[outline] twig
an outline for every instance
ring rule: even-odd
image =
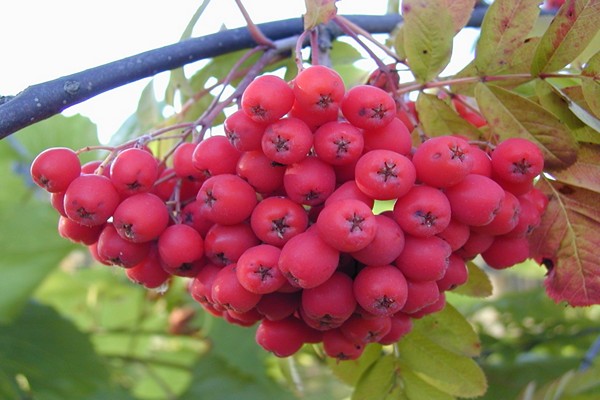
[[[594,364],[594,360],[600,353],[600,336],[598,336],[592,345],[588,350],[585,355],[579,367],[579,371],[584,371],[590,368]]]

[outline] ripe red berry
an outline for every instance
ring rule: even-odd
[[[281,248],[288,240],[300,233],[305,231],[308,225],[308,215],[302,206],[285,197],[270,197],[263,200],[257,204],[252,213],[250,221],[252,229],[258,238],[264,242]]]
[[[351,252],[361,250],[371,243],[375,236],[377,231],[377,223],[371,209],[366,204],[359,200],[353,199],[346,199],[331,203],[323,208],[318,217],[315,225],[321,238],[330,245],[340,251],[347,252]]]
[[[488,249],[481,253],[484,261],[491,267],[495,269],[504,269],[524,261],[529,257],[530,251],[528,239],[524,237],[514,237],[496,236]]]
[[[298,118],[288,117],[276,121],[267,126],[261,140],[261,148],[265,155],[272,161],[282,164],[287,165],[299,162],[306,157],[313,144],[313,135],[308,125]]]
[[[284,186],[287,196],[292,200],[300,204],[307,205],[318,205],[323,203],[335,189],[336,178],[332,166],[315,157],[307,157],[300,162],[288,166],[284,175]]]
[[[61,237],[68,239],[76,243],[80,243],[86,245],[90,245],[97,242],[104,225],[88,226],[82,225],[66,217],[61,215],[58,222],[58,232]]]
[[[440,292],[453,289],[467,282],[468,278],[468,270],[465,263],[464,259],[454,253],[450,255],[449,260],[448,267],[443,277],[437,281],[437,285]]]
[[[148,254],[141,262],[132,267],[125,270],[126,275],[131,281],[142,285],[146,288],[151,289],[160,287],[168,281],[171,275],[161,267],[156,246],[152,245]]]
[[[330,327],[339,326],[351,316],[356,307],[356,302],[353,291],[353,282],[351,278],[340,272],[335,272],[329,279],[320,285],[312,288],[302,290],[301,303],[303,313],[312,320],[317,322],[320,327]]]
[[[248,249],[261,243],[247,223],[239,223],[241,224],[229,225],[215,224],[210,228],[206,234],[204,242],[205,256],[217,265],[225,265],[237,262],[240,256]]]
[[[257,202],[256,194],[252,186],[237,175],[229,174],[222,174],[213,176],[206,180],[202,185],[197,195],[197,200],[203,203],[203,206],[206,210],[206,217],[216,223],[227,225],[232,225],[240,223],[249,217]]]
[[[362,269],[354,279],[354,294],[359,305],[371,314],[379,316],[390,316],[401,310],[407,300],[408,291],[406,279],[401,271],[397,268],[391,265],[385,265],[381,266],[368,266]]]
[[[195,269],[194,262],[200,260],[204,254],[204,242],[200,234],[191,226],[184,224],[176,224],[168,227],[162,232],[158,238],[158,249],[161,262],[163,267],[169,272],[174,275],[183,276],[195,276],[194,269]]]
[[[407,235],[405,238],[405,243],[404,248],[400,256],[396,259],[395,264],[410,281],[434,281],[442,278],[448,266],[449,257],[452,252],[449,244],[436,236],[424,237],[424,238]]]
[[[181,178],[191,181],[203,181],[207,178],[202,171],[194,167],[192,157],[197,145],[194,143],[186,142],[179,145],[173,153],[173,168],[176,175]]]
[[[131,268],[143,261],[150,253],[151,242],[136,243],[123,239],[118,233],[112,223],[107,223],[103,229],[98,239],[97,252],[100,259],[111,265],[117,265],[126,268]]]
[[[80,175],[72,181],[65,193],[64,200],[64,207],[67,217],[76,222],[88,226],[103,225],[113,213],[119,204],[120,196],[108,177],[101,175]]]
[[[150,191],[159,174],[159,168],[157,159],[152,154],[145,150],[140,148],[129,148],[120,152],[113,161],[110,168],[110,178],[117,191],[123,196],[127,196]]]
[[[222,136],[212,136],[201,141],[195,148],[192,154],[192,165],[206,178],[221,174],[234,174],[236,170],[236,166],[241,153],[229,143],[226,137]]]
[[[169,222],[169,213],[167,208],[163,201],[158,197],[150,193],[141,193],[129,197],[121,202],[114,212],[113,219],[113,223],[118,232],[121,237],[132,242],[138,243],[147,242],[158,238],[167,226]]]
[[[376,129],[381,128],[390,123],[396,115],[396,105],[394,100],[388,93],[381,89],[373,86],[365,85],[359,85],[348,90],[341,104],[341,109],[344,116],[352,125],[362,129]]]
[[[65,191],[71,182],[80,175],[81,169],[81,165],[77,153],[68,148],[60,147],[45,149],[33,161],[30,168],[30,173],[34,182],[39,186],[51,193],[61,192]]]
[[[267,319],[263,319],[256,330],[255,337],[256,342],[263,348],[279,357],[287,357],[296,353],[302,346],[307,335],[306,331],[308,328],[302,321],[294,317],[289,317],[281,320],[273,321]]]
[[[287,83],[282,79],[274,75],[264,75],[256,78],[250,83],[242,95],[241,104],[243,111],[253,120],[260,123],[273,123],[289,112],[294,102],[294,95],[293,91]]]
[[[418,180],[431,186],[442,188],[449,187],[456,184],[462,180],[466,175],[470,173],[473,167],[473,160],[470,154],[471,147],[467,141],[459,137],[453,136],[440,136],[429,139],[420,145],[415,152],[412,158],[415,167]]]
[[[335,358],[338,360],[354,360],[360,357],[364,350],[364,346],[362,343],[354,341],[345,336],[339,328],[337,329],[332,329],[323,333],[323,351],[330,357]]]
[[[367,152],[372,150],[381,149],[390,150],[403,155],[407,156],[410,154],[412,147],[412,141],[409,130],[408,130],[403,122],[398,118],[394,118],[391,122],[382,128],[366,130],[364,132],[364,151]]]
[[[366,265],[382,265],[391,264],[401,253],[404,247],[405,240],[403,232],[395,220],[385,215],[380,214],[375,216],[375,220],[377,224],[377,230],[374,238],[367,246],[360,250],[351,253],[352,257],[358,261]]]
[[[237,262],[236,273],[239,283],[246,289],[254,293],[264,294],[274,292],[281,288],[287,280],[278,268],[278,261],[281,250],[277,247],[266,244],[261,244],[249,248],[241,254]]]
[[[408,292],[407,301],[401,311],[407,314],[412,314],[436,302],[439,298],[440,292],[436,281],[422,281],[418,282],[407,280],[408,288]]]
[[[413,327],[412,318],[400,312],[395,314],[390,317],[391,325],[390,332],[379,340],[379,344],[388,345],[398,342],[400,339],[411,331]]]
[[[256,192],[263,194],[268,194],[283,190],[283,178],[285,171],[285,165],[270,160],[261,150],[256,151],[249,151],[242,153],[238,161],[236,168],[237,175],[244,179],[254,188]]]
[[[499,143],[492,153],[491,158],[492,168],[495,174],[501,179],[510,182],[519,183],[530,182],[538,175],[542,172],[544,164],[543,154],[537,145],[525,139],[519,138],[509,138]]]
[[[356,172],[355,181],[360,190],[369,196],[377,200],[389,200],[401,197],[409,191],[415,182],[416,176],[415,168],[412,163],[407,157],[389,150],[372,150],[361,157],[358,161],[355,168]]]
[[[324,161],[333,165],[347,165],[356,161],[362,155],[364,144],[363,134],[359,129],[348,123],[343,121],[332,121],[321,126],[314,132],[314,149],[317,156]]]
[[[339,252],[321,239],[315,229],[310,229],[291,238],[282,248],[279,260],[279,267],[284,275],[292,285],[304,288],[308,288],[315,287],[323,283],[332,276],[338,266]],[[314,255],[318,255],[317,259]]]
[[[468,225],[477,226],[485,225],[491,222],[501,207],[505,196],[505,191],[496,182],[489,178],[482,175],[470,174],[457,184],[446,189],[445,193],[450,203],[452,212],[452,217],[459,221]]]
[[[261,150],[261,139],[264,131],[267,125],[263,123],[254,121],[242,110],[238,110],[226,118],[224,122],[224,131],[231,145],[241,152],[248,151]]]
[[[450,204],[446,196],[441,190],[425,185],[415,186],[405,195],[397,200],[394,206],[393,211],[394,218],[404,232],[416,236],[423,237],[432,236],[441,232],[449,225],[451,217],[451,209]]]
[[[227,310],[231,310],[242,313],[249,311],[254,308],[261,298],[260,294],[254,293],[247,290],[239,283],[236,273],[236,264],[229,264],[217,272],[212,285],[212,297],[214,302]]]
[[[296,100],[300,106],[309,113],[324,114],[332,113],[336,114],[345,93],[344,83],[340,75],[334,70],[328,67],[320,65],[315,65],[302,70],[295,78],[293,82],[293,90]]]

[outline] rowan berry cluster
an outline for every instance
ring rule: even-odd
[[[30,167],[33,180],[52,194],[52,203],[61,215],[58,228],[60,235],[86,245],[101,263],[122,266],[130,279],[154,289],[173,276],[190,277],[189,292],[206,310],[232,323],[249,326],[259,323],[255,341],[278,356],[291,356],[306,343],[323,343],[325,354],[340,359],[357,359],[368,342],[394,343],[411,330],[412,320],[443,309],[446,291],[467,282],[466,261],[480,254],[492,268],[506,268],[529,257],[528,236],[537,225],[548,201],[533,185],[534,178],[542,172],[544,158],[536,145],[519,137],[482,148],[457,135],[430,138],[415,148],[409,130],[399,117],[394,97],[374,85],[360,85],[347,90],[337,72],[321,65],[306,68],[290,83],[274,75],[258,76],[245,90],[238,110],[225,119],[225,136],[212,136],[197,143],[185,142],[177,147],[167,167],[144,146],[124,149],[103,169],[98,162],[82,166],[75,151],[57,147],[41,153]],[[376,215],[374,206],[386,201],[394,205]]]

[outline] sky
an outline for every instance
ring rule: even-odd
[[[30,85],[43,82],[178,41],[188,22],[202,1],[198,0],[119,0],[92,1],[78,0],[29,0],[25,1],[7,1],[0,3],[0,25],[2,32],[0,43],[0,95],[14,95]],[[148,78],[100,95],[65,111],[65,116],[79,113],[88,117],[98,126],[99,136],[104,140],[117,130],[126,118],[135,111],[141,90],[147,85]],[[212,0],[196,25],[193,37],[216,32],[224,26],[231,28],[245,26],[244,21],[233,0]],[[244,4],[253,20],[257,23],[301,16],[305,11],[304,0],[273,1],[269,0],[244,0]],[[386,12],[387,0],[371,0],[367,2],[354,0],[342,0],[337,3],[339,14],[382,14]],[[161,93],[168,76],[166,72],[156,77],[155,84],[157,92]]]

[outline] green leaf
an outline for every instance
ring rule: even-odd
[[[382,356],[382,346],[378,344],[370,344],[366,346],[361,357],[355,360],[347,360],[341,361],[328,357],[326,361],[333,374],[339,378],[344,382],[351,386],[355,386],[365,371]]]
[[[531,72],[535,75],[559,71],[573,61],[587,46],[598,32],[598,26],[597,22],[600,17],[600,0],[567,0],[557,13],[541,40],[535,54]]]
[[[470,358],[458,355],[438,345],[418,332],[411,332],[398,343],[398,348],[402,367],[409,368],[420,378],[437,389],[452,396],[463,397],[475,397],[483,395],[486,391],[487,385],[485,375],[478,365]]]
[[[529,140],[537,144],[544,155],[545,164],[546,168],[560,169],[568,166],[575,162],[577,155],[577,143],[568,128],[549,111],[534,102],[514,93],[496,86],[479,83],[476,87],[475,94],[479,107],[490,126],[490,130],[500,138],[505,139],[509,137],[521,137]]]
[[[350,400],[385,400],[390,398],[389,395],[394,392],[399,383],[399,370],[396,358],[391,354],[387,354],[379,359],[368,368],[357,383],[354,391]]]
[[[303,16],[305,30],[310,30],[317,27],[319,24],[323,24],[328,22],[337,15],[337,8],[335,4],[337,0],[305,0],[306,12]]]
[[[409,369],[403,369],[401,372],[402,379],[406,395],[409,400],[420,400],[424,399],[431,400],[452,400],[456,398],[447,393],[439,390],[426,382]]]
[[[207,400],[237,399],[252,400],[262,400],[267,399],[290,400],[294,398],[291,393],[279,386],[273,381],[269,382],[256,379],[256,373],[264,371],[265,367],[260,364],[255,364],[255,374],[247,374],[234,367],[220,355],[211,352],[201,358],[192,370],[192,379],[188,390],[180,396],[177,400],[194,400],[198,399]],[[229,349],[232,355],[237,354],[237,349],[234,347]]]
[[[592,400],[600,397],[600,367],[594,365],[591,369],[584,371],[569,370],[556,379],[548,383],[536,390],[535,385],[529,385],[520,395],[519,400],[543,400],[550,399],[573,400]]]
[[[519,49],[524,47],[529,48],[527,37],[535,24],[540,10],[537,2],[529,0],[497,0],[492,3],[487,11],[481,26],[481,34],[476,47],[476,54],[474,62],[476,69],[481,73],[491,74],[500,70],[505,70],[507,65],[515,64],[516,54]],[[519,58],[527,55],[524,51],[520,51]]]
[[[472,297],[483,298],[491,296],[493,293],[493,286],[488,275],[472,261],[466,263],[468,271],[468,281],[464,284],[452,290],[453,293],[464,295]]]
[[[404,0],[402,4],[402,12],[404,20],[404,49],[406,53],[411,71],[419,82],[425,82],[433,80],[449,63],[452,51],[454,31],[454,25],[451,17],[446,8],[446,0],[433,0],[425,2],[417,0]]]
[[[48,119],[30,126],[12,135],[26,151],[23,161],[30,162],[42,151],[51,147],[67,147],[75,150],[99,144],[96,125],[91,122],[88,118],[80,115],[76,115],[68,117],[58,114]],[[80,154],[80,160],[84,163],[88,161],[99,159],[105,152],[92,151]]]
[[[12,324],[2,326],[0,330],[0,370],[3,375],[14,378],[18,375],[27,382],[31,392],[29,396],[23,394],[21,398],[31,398],[46,400],[109,398],[114,399],[127,399],[131,398],[110,382],[109,374],[105,365],[95,352],[89,338],[76,329],[71,323],[64,319],[51,308],[30,303]]]
[[[477,0],[445,0],[447,9],[452,19],[455,33],[459,32],[467,23],[469,21]]]
[[[547,293],[556,302],[564,301],[573,306],[587,306],[600,303],[600,257],[597,252],[600,247],[600,238],[597,234],[600,224],[600,212],[598,208],[600,201],[600,193],[598,193],[545,178],[540,180],[536,186],[551,199],[539,227],[534,230],[530,240],[532,258],[544,260],[549,269],[545,282]]]
[[[413,331],[417,332],[443,348],[457,354],[472,357],[478,356],[481,351],[481,344],[477,334],[471,325],[460,312],[447,302],[445,308],[441,311],[427,316],[419,320],[415,320],[413,326]]]
[[[0,210],[0,253],[3,259],[0,268],[0,323],[5,323],[16,317],[26,303],[30,295],[50,272],[57,267],[59,263],[68,253],[74,249],[74,244],[58,235],[57,229],[58,213],[49,206],[33,199],[29,199],[16,205],[2,204]]]
[[[462,135],[478,141],[482,136],[482,132],[472,125],[459,115],[444,101],[433,95],[420,92],[416,104],[419,120],[422,124],[426,134],[433,137],[452,134]]]

